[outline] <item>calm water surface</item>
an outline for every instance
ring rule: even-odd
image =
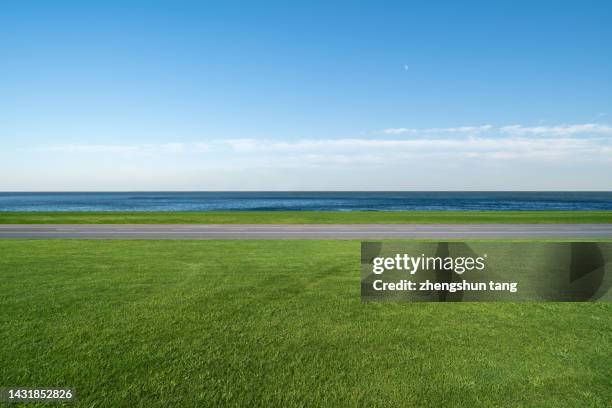
[[[338,211],[463,210],[612,210],[612,192],[109,192],[90,192],[86,193],[0,193],[0,211]]]

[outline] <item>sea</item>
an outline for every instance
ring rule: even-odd
[[[58,211],[214,211],[403,211],[407,210],[422,211],[472,211],[491,210],[500,211],[567,210],[612,210],[612,192],[415,192],[329,192],[322,192],[0,192],[0,211],[27,212]]]

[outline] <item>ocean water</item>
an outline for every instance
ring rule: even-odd
[[[469,211],[482,210],[612,210],[612,192],[89,192],[83,193],[69,192],[67,193],[0,193],[0,211],[383,211],[422,210],[426,211],[463,210]]]

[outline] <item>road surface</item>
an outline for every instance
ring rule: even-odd
[[[278,224],[260,224],[242,225],[234,224],[212,225],[171,225],[167,224],[153,225],[84,225],[0,225],[0,239],[17,238],[40,239],[70,238],[87,239],[357,239],[364,240],[387,239],[498,239],[502,238],[521,239],[534,238],[561,239],[612,239],[612,224],[471,224],[467,225],[419,224]]]

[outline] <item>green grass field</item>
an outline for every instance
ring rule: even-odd
[[[612,398],[612,303],[471,303],[459,304],[427,303],[361,303],[359,296],[359,241],[56,241],[0,240],[0,383],[12,386],[48,387],[73,386],[78,392],[77,407],[316,406],[435,406],[494,406],[513,407],[608,406]]]
[[[390,212],[380,211],[331,212],[305,211],[283,212],[235,212],[20,212],[0,212],[0,224],[242,224],[313,224],[400,223],[420,223],[424,224],[439,223],[459,224],[482,223],[612,223],[612,211],[457,211],[404,211]]]

